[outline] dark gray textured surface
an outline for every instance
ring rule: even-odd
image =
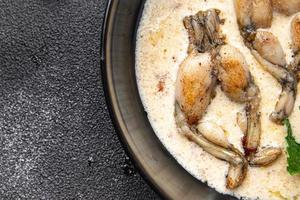
[[[102,0],[0,0],[0,172],[0,199],[157,199],[158,197],[136,172],[126,157],[120,143],[112,126],[105,103],[101,80],[100,57],[100,46],[101,28],[106,2]]]

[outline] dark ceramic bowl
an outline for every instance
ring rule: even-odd
[[[105,85],[107,101],[111,112],[111,115],[121,140],[128,151],[136,166],[140,171],[144,177],[153,187],[160,194],[165,198],[172,199],[194,199],[205,200],[234,199],[234,198],[220,194],[194,178],[179,165],[176,161],[165,149],[162,145],[152,129],[140,99],[137,87],[135,75],[135,44],[136,38],[135,36],[140,17],[143,9],[144,1],[140,0],[111,0],[108,5],[103,35],[103,44],[102,53],[104,85]]]

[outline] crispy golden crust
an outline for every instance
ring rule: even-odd
[[[245,72],[240,61],[232,59],[223,59],[221,63],[223,70],[220,70],[220,75],[221,83],[223,91],[227,93],[231,96],[235,96],[243,92],[248,85],[247,77]]]
[[[293,44],[293,49],[298,52],[300,49],[300,14],[296,15],[292,21],[291,26],[291,32]]]
[[[236,48],[229,45],[226,45],[221,48],[220,52],[220,56],[218,66],[218,78],[220,82],[222,89],[226,94],[230,98],[235,101],[242,102],[247,101],[247,96],[246,91],[249,85],[250,81],[250,74],[247,63],[246,63],[245,59],[241,53]]]
[[[213,84],[213,68],[209,54],[203,54],[195,52],[189,53],[189,55],[181,65],[178,74],[176,90],[176,99],[180,105],[187,118],[190,125],[198,122],[201,118],[205,112],[210,102]]]

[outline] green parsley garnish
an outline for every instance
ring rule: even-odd
[[[285,119],[284,122],[287,128],[287,133],[289,134],[285,137],[288,146],[287,147],[288,158],[287,159],[288,166],[287,169],[290,175],[296,175],[300,174],[300,144],[296,142],[295,138],[294,138],[290,122],[289,123],[289,119]]]

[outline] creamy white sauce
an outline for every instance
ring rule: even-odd
[[[260,87],[262,98],[261,106],[262,118],[262,127],[261,146],[277,146],[285,148],[285,141],[286,131],[284,127],[276,125],[269,120],[269,115],[274,109],[276,102],[281,91],[281,86],[271,75],[264,71],[251,54],[249,50],[244,44],[239,32],[232,0],[170,0],[166,1],[154,0],[147,0],[142,19],[138,30],[136,56],[136,72],[139,91],[150,122],[156,134],[169,151],[184,168],[194,176],[214,188],[219,192],[233,195],[237,197],[245,197],[251,199],[300,199],[300,176],[290,176],[286,170],[287,163],[285,153],[273,165],[263,168],[250,168],[246,179],[240,187],[232,191],[225,189],[225,178],[228,168],[228,164],[215,158],[204,151],[198,146],[188,140],[177,132],[174,117],[175,82],[179,65],[187,55],[188,37],[182,21],[185,16],[194,14],[200,10],[205,10],[211,8],[219,8],[222,12],[221,17],[226,20],[222,28],[223,33],[227,36],[228,43],[238,48],[245,56],[256,83]],[[201,121],[213,122],[221,126],[226,132],[229,142],[242,151],[241,139],[243,135],[236,122],[236,112],[243,111],[244,105],[231,102],[218,87],[217,95],[209,106],[206,114]],[[279,39],[285,51],[288,62],[292,60],[292,53],[290,49],[291,38],[290,33],[290,22],[292,18],[275,13],[271,30]],[[290,117],[296,138],[300,143],[300,112],[298,108],[300,104],[300,92],[299,92],[294,111]]]

